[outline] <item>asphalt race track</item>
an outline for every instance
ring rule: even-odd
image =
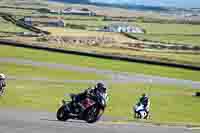
[[[151,124],[133,123],[125,123],[117,124],[109,121],[113,120],[106,117],[94,124],[88,124],[82,121],[73,121],[61,122],[56,120],[56,113],[42,112],[33,111],[27,110],[20,110],[9,108],[11,109],[0,108],[0,133],[200,133],[200,130],[192,130],[191,128],[172,126],[174,127],[166,126],[156,126]],[[139,82],[144,83],[149,82],[150,79],[153,83],[168,84],[183,85],[183,86],[187,85],[196,88],[200,88],[200,82],[196,82],[188,80],[177,79],[162,77],[148,75],[136,74],[132,74],[124,72],[116,72],[109,70],[99,70],[99,69],[74,66],[63,64],[46,63],[28,60],[13,58],[0,58],[0,62],[19,64],[35,66],[42,66],[52,68],[57,68],[65,70],[69,70],[81,72],[91,72],[99,74],[106,75],[110,78],[108,82],[118,83],[119,82]],[[12,75],[8,75],[8,80],[38,80],[48,82],[97,82],[92,80],[73,80],[67,79],[62,81],[58,80],[50,80],[44,77],[36,77],[29,79],[26,77],[20,77],[21,79]]]
[[[134,123],[122,124],[117,124],[101,121],[98,122],[94,124],[88,124],[83,121],[73,121],[61,122],[56,120],[55,113],[41,112],[36,112],[21,110],[5,109],[1,109],[0,107],[0,133],[81,133],[134,133],[189,133],[196,132],[184,127],[176,127],[160,126],[146,125]]]

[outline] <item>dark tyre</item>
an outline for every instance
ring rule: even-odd
[[[93,123],[99,120],[102,115],[103,115],[104,111],[104,109],[100,108],[96,105],[91,106],[90,108],[86,109],[85,114],[85,121],[87,121],[89,123]]]
[[[140,118],[142,117],[140,113],[136,112],[135,113],[134,118],[138,119],[142,119]]]
[[[3,96],[5,92],[5,89],[3,87],[0,91],[0,96]]]
[[[62,106],[58,109],[57,114],[57,119],[60,121],[66,121],[68,118],[68,114],[65,110],[65,106]]]
[[[147,114],[144,119],[147,119],[145,120],[150,119],[150,115],[148,111]]]
[[[134,115],[134,118],[138,118],[138,116],[136,112]]]

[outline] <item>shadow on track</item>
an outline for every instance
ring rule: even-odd
[[[69,123],[80,123],[78,124],[83,123],[87,123],[85,121],[75,120],[61,121],[54,119],[43,118],[39,120],[43,121],[47,121],[56,122]]]

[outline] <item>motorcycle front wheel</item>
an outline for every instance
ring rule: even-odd
[[[89,123],[93,123],[99,120],[102,115],[103,115],[104,111],[104,110],[100,108],[96,105],[94,105],[92,106],[85,111],[85,121]]]
[[[2,88],[0,91],[0,96],[3,96],[5,92],[5,88]]]
[[[61,121],[66,121],[68,119],[68,115],[66,111],[65,110],[65,106],[63,106],[65,105],[61,106],[58,110],[56,115],[58,120]]]

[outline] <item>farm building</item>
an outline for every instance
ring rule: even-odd
[[[63,20],[56,18],[41,17],[26,17],[24,18],[23,19],[24,23],[29,25],[36,26],[40,26],[55,27],[63,27],[65,26],[65,22]]]
[[[60,14],[62,12],[59,10],[50,9],[48,13],[55,14]]]
[[[139,27],[135,26],[131,26],[127,24],[111,24],[111,25],[103,27],[104,28],[100,29],[100,31],[109,32],[118,32],[133,33],[145,33],[145,30]]]
[[[90,16],[94,16],[97,14],[95,12],[91,11],[88,9],[78,9],[69,8],[62,10],[61,13],[69,15],[79,15]]]

